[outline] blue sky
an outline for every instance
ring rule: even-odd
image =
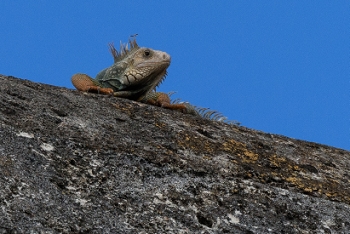
[[[298,1],[251,1],[247,0],[231,1],[100,1],[7,1],[0,1],[0,25],[1,29],[0,50],[1,57],[0,74],[8,75],[43,83],[71,88],[70,77],[77,72],[86,73],[94,77],[100,70],[111,65],[113,61],[108,51],[108,43],[113,42],[118,45],[120,41],[126,42],[132,34],[137,34],[138,45],[164,51],[171,55],[172,62],[168,70],[168,77],[158,91],[177,91],[173,97],[188,101],[197,106],[206,107],[219,111],[232,120],[237,120],[245,127],[350,150],[350,47],[350,4],[349,0],[329,1],[318,0]]]

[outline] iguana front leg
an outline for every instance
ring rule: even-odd
[[[72,83],[77,90],[85,92],[95,92],[103,94],[112,95],[113,95],[114,92],[113,89],[109,88],[103,88],[97,81],[85,74],[74,74],[71,79]]]
[[[158,106],[169,109],[175,110],[179,110],[183,112],[187,110],[187,107],[183,104],[182,103],[178,104],[171,104],[170,98],[169,97],[166,93],[158,92],[150,92],[144,97],[140,100],[142,102],[153,105]]]

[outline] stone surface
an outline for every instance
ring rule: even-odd
[[[211,121],[127,100],[95,94],[86,94],[73,90],[28,81],[0,75],[0,233],[350,233],[350,152],[332,147],[265,133],[238,126]]]

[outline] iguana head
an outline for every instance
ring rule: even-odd
[[[125,45],[121,44],[119,53],[111,43],[110,45],[110,50],[114,58],[114,64],[110,67],[100,72],[96,78],[102,86],[112,88],[115,92],[115,96],[121,96],[136,100],[140,99],[149,92],[156,88],[166,76],[166,69],[170,66],[171,56],[164,52],[138,46],[135,39],[129,41],[130,48],[128,48],[128,44]]]

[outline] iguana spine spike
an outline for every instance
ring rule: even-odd
[[[125,44],[120,41],[120,50],[118,51],[115,47],[113,43],[108,43],[109,49],[114,59],[114,63],[121,61],[130,54],[130,53],[139,48],[135,38],[131,40],[128,41],[130,42]]]

